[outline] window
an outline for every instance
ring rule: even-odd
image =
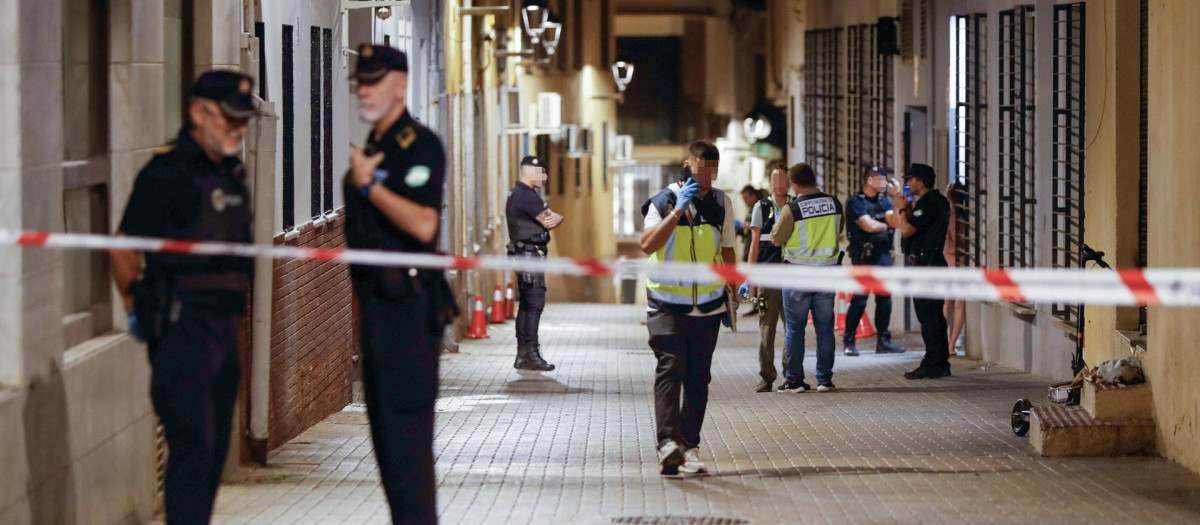
[[[322,125],[321,121],[322,113],[322,60],[321,47],[322,33],[320,27],[312,26],[310,30],[310,80],[309,84],[310,96],[309,106],[310,112],[310,192],[311,198],[310,202],[311,216],[315,220],[323,216],[321,195],[322,191]]]
[[[164,117],[163,142],[175,140],[186,119],[186,103],[193,78],[194,67],[192,57],[192,3],[181,0],[166,0],[163,4],[164,15],[163,34],[164,54],[163,67]]]
[[[893,153],[892,130],[894,120],[893,111],[893,67],[891,57],[877,52],[877,25],[864,24],[847,27],[847,62],[846,125],[847,139],[846,162],[848,174],[840,184],[847,193],[857,190],[859,166],[879,163],[893,169]]]
[[[1052,155],[1052,265],[1056,268],[1078,268],[1081,262],[1080,251],[1083,241],[1084,215],[1084,158],[1085,138],[1084,117],[1085,7],[1083,2],[1054,6],[1053,100]],[[1074,305],[1054,304],[1051,313],[1068,322],[1075,322],[1079,313]]]
[[[1141,0],[1140,4],[1140,109],[1139,200],[1138,223],[1139,242],[1137,266],[1144,269],[1148,264],[1148,224],[1147,220],[1148,202],[1148,71],[1148,0]],[[1148,308],[1144,306],[1139,308],[1139,325],[1146,326],[1148,319]]]
[[[295,125],[294,104],[294,77],[293,26],[282,25],[281,45],[282,137],[282,224],[284,230],[290,230],[295,224],[295,186],[294,129]]]
[[[839,117],[841,113],[842,98],[840,86],[840,45],[841,29],[811,30],[805,33],[804,117],[805,139],[805,158],[823,181],[825,192],[840,196],[842,189],[837,176],[844,161],[840,156]]]
[[[999,58],[999,114],[998,247],[1001,267],[1030,267],[1034,265],[1034,209],[1036,204],[1034,180],[1034,59],[1035,55],[1033,6],[1019,6],[1000,13]]]
[[[960,188],[951,198],[955,200],[958,211],[956,227],[960,233],[956,257],[958,266],[982,266],[985,262],[986,231],[987,145],[987,108],[986,15],[982,14],[950,17],[950,69],[951,87],[949,91],[950,124],[949,153],[952,180],[958,183]]]
[[[324,188],[323,201],[323,210],[329,212],[334,209],[333,152],[333,53],[332,30],[326,27],[322,32],[323,80],[322,84],[323,138],[323,184]]]
[[[109,218],[108,101],[108,12],[104,3],[85,0],[67,0],[64,10],[78,16],[63,17],[62,45],[63,111],[63,218],[63,231],[69,233],[110,234]],[[66,346],[70,347],[110,331],[112,327],[112,298],[109,286],[109,259],[104,251],[71,250],[63,252],[63,329]]]

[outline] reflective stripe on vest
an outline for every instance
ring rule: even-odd
[[[836,210],[836,204],[832,197],[824,196],[797,202],[800,213],[798,217],[793,212],[794,223],[792,233],[783,250],[784,259],[790,263],[811,266],[829,266],[837,264],[838,244],[837,234],[841,217]]]
[[[648,262],[652,264],[660,264],[666,262],[691,263],[722,262],[719,245],[720,231],[714,224],[702,224],[697,226],[676,226],[672,234],[665,245],[649,257]],[[720,300],[724,293],[724,282],[720,280],[686,279],[647,279],[647,293],[649,298],[662,303],[694,306]]]

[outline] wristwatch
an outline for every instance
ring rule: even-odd
[[[383,182],[388,176],[386,171],[382,169],[376,169],[372,176],[372,180],[359,189],[363,197],[368,197],[371,189],[375,185]]]

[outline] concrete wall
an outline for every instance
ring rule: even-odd
[[[1200,258],[1200,210],[1191,202],[1200,189],[1200,180],[1194,173],[1200,154],[1194,142],[1200,117],[1200,102],[1190,95],[1200,80],[1200,68],[1194,59],[1200,49],[1200,10],[1193,3],[1162,0],[1151,0],[1149,7],[1149,120],[1149,215],[1149,266],[1154,267],[1195,267]],[[1200,312],[1195,308],[1152,307],[1149,311],[1149,350],[1145,357],[1149,381],[1153,387],[1159,451],[1162,455],[1200,472],[1200,382],[1200,353],[1193,347],[1200,338],[1200,328],[1195,321]]]
[[[0,410],[0,523],[113,523],[149,519],[155,508],[154,420],[149,401],[149,374],[144,347],[121,333],[109,333],[66,349],[63,334],[65,276],[61,251],[4,249],[0,258]],[[63,25],[66,15],[63,2],[25,0],[0,4],[0,129],[7,138],[0,154],[0,192],[6,200],[0,221],[9,228],[50,231],[63,231],[64,135]],[[109,188],[109,221],[115,228],[137,170],[163,138],[163,16],[161,0],[112,0],[108,6],[108,144],[100,162]],[[116,313],[113,320],[122,327],[125,316]]]

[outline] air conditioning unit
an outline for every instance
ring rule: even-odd
[[[502,105],[505,116],[506,130],[510,133],[522,133],[526,130],[524,97],[522,91],[518,88],[506,88],[502,88],[501,97]]]
[[[562,144],[567,151],[567,157],[572,158],[581,158],[590,156],[592,152],[592,132],[591,128],[586,128],[572,124],[562,126],[563,131],[561,135],[562,140]]]
[[[612,154],[612,160],[615,162],[633,162],[633,153],[634,143],[632,135],[618,135],[613,139]]]
[[[538,94],[538,102],[537,106],[538,112],[538,128],[544,130],[556,130],[562,126],[562,103],[561,94],[550,92],[544,92]]]

